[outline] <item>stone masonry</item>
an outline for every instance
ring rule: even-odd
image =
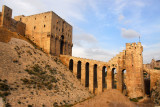
[[[52,11],[34,15],[28,16],[20,15],[22,16],[17,16],[12,20],[12,9],[4,5],[0,14],[0,26],[8,29],[14,32],[16,32],[24,36],[29,39],[42,49],[45,52],[52,55],[60,56],[60,59],[64,65],[66,65],[70,70],[81,82],[85,87],[88,87],[91,93],[99,94],[103,92],[105,88],[107,89],[111,89],[115,88],[121,92],[125,90],[127,91],[127,95],[131,98],[143,97],[145,94],[144,84],[144,80],[143,71],[148,72],[151,76],[151,89],[154,85],[154,84],[160,76],[159,70],[154,73],[149,73],[153,70],[148,69],[143,66],[143,58],[142,56],[143,48],[140,42],[131,44],[129,43],[126,44],[126,49],[121,52],[109,61],[105,62],[82,58],[72,57],[72,46],[73,48],[72,39],[72,26],[63,19],[53,12]],[[124,71],[126,71],[125,76],[125,81],[124,78]]]
[[[4,5],[2,8],[2,12],[0,12],[0,26],[3,27],[4,27],[14,32],[16,32],[22,35],[26,34],[25,33],[25,29],[26,25],[23,23],[19,21],[17,21],[13,19],[12,18],[12,9],[11,9],[8,7]]]
[[[72,39],[72,26],[63,19],[53,12],[52,11],[34,15],[28,16],[20,15],[22,16],[16,16],[13,20],[12,17],[12,9],[4,5],[0,14],[0,26],[4,27],[11,30],[11,31],[16,32],[28,38],[38,46],[45,52],[49,54],[59,56],[60,54],[67,55],[72,55],[72,46],[73,48]]]
[[[81,75],[79,79],[80,79],[84,87],[87,81],[89,84],[89,91],[96,94],[96,93],[100,94],[99,93],[103,92],[104,88],[104,84],[107,84],[107,89],[111,89],[114,88],[114,79],[113,69],[116,69],[117,73],[117,89],[122,92],[124,88],[122,84],[123,84],[124,80],[123,76],[123,71],[126,70],[126,84],[128,95],[128,96],[132,98],[143,97],[144,95],[144,88],[143,69],[143,59],[142,54],[143,48],[140,42],[138,43],[131,43],[133,44],[127,43],[126,46],[126,50],[124,50],[117,55],[108,62],[104,62],[93,60],[78,58],[70,56],[65,55],[61,55],[60,58],[62,62],[63,63],[78,77],[78,75]],[[105,73],[102,72],[107,72],[107,76],[104,76]],[[89,64],[88,69],[86,65],[88,62]],[[104,66],[107,70],[103,71]],[[89,72],[89,74],[87,77],[87,72]],[[79,63],[80,61],[80,65],[79,67]],[[86,70],[89,69],[89,71]]]

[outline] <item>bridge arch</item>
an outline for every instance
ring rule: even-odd
[[[108,67],[104,66],[102,68],[102,88],[107,88],[107,80],[106,82],[107,74],[107,68]]]
[[[81,79],[81,66],[82,62],[80,61],[78,61],[77,64],[77,78],[80,79]]]
[[[93,80],[94,92],[95,94],[95,89],[98,88],[98,84],[97,75],[97,64],[94,64],[93,69]]]
[[[74,59],[70,59],[69,64],[69,69],[72,73],[73,71],[73,63],[74,65],[73,60]]]
[[[122,80],[121,78],[122,82],[122,91],[124,95],[127,95],[127,91],[126,78],[126,69],[123,69],[122,72]]]
[[[117,89],[117,73],[116,68],[112,68],[112,89]]]
[[[89,62],[86,62],[85,67],[85,87],[89,87]]]
[[[150,84],[151,84],[150,81],[150,74],[147,72],[143,70],[144,83],[144,87],[145,93],[146,95],[150,96],[150,91],[151,93],[150,87],[151,89]]]

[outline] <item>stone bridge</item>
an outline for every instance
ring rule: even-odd
[[[136,43],[131,43],[133,44],[127,43],[126,45],[126,49],[121,52],[109,61],[107,62],[98,61],[94,60],[81,58],[69,56],[67,55],[62,55],[61,54],[60,59],[64,65],[65,65],[70,69],[73,74],[77,76],[77,78],[81,80],[81,82],[84,86],[89,88],[89,91],[93,93],[98,94],[103,92],[105,88],[107,89],[111,89],[115,88],[122,92],[127,89],[127,95],[132,98],[134,98],[144,96],[144,87],[143,68],[143,59],[142,54],[143,48],[140,42]]]

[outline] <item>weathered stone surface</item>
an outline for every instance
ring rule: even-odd
[[[86,73],[86,69],[84,65],[87,63],[89,63],[89,91],[93,93],[98,93],[98,94],[102,92],[104,87],[102,86],[103,84],[103,78],[105,78],[105,83],[107,83],[107,89],[110,89],[115,88],[114,83],[115,82],[114,77],[113,69],[116,69],[117,74],[116,77],[117,84],[116,85],[118,90],[122,92],[124,90],[123,88],[124,78],[122,77],[122,73],[125,69],[126,71],[126,80],[125,80],[128,96],[132,98],[141,97],[145,96],[144,95],[144,87],[143,68],[143,59],[142,54],[143,48],[140,42],[139,43],[135,43],[129,44],[131,43],[126,44],[126,50],[124,50],[117,55],[108,62],[104,62],[93,60],[75,57],[70,56],[66,55],[61,55],[60,58],[63,64],[70,68],[72,65],[73,72],[76,76],[78,71],[79,72],[81,72],[81,81],[84,85],[86,79],[84,78]],[[76,67],[78,61],[81,61],[82,64],[81,69],[80,71],[78,70],[77,65]],[[102,72],[104,66],[105,67],[107,68],[107,76],[106,78]],[[95,72],[94,64],[95,65],[97,65],[97,71]],[[70,63],[71,60],[73,60],[73,64]],[[95,87],[96,82],[97,80],[97,87]]]
[[[25,36],[26,37],[33,42],[38,46],[45,52],[52,55],[60,56],[62,63],[68,67],[73,73],[75,75],[80,79],[81,79],[81,83],[85,86],[89,88],[89,91],[96,94],[100,94],[104,89],[105,83],[108,89],[117,88],[120,92],[124,92],[124,87],[125,85],[125,90],[129,97],[134,98],[139,97],[143,97],[145,92],[144,85],[144,77],[143,73],[145,69],[150,75],[150,79],[151,89],[159,78],[159,73],[153,71],[155,70],[147,69],[143,66],[143,58],[142,56],[143,48],[140,42],[131,44],[129,43],[126,44],[126,49],[118,54],[108,62],[104,62],[93,60],[80,58],[72,57],[72,26],[65,21],[52,11],[34,15],[28,16],[20,15],[22,16],[17,16],[12,20],[12,9],[4,5],[0,14],[0,26],[4,27]],[[124,70],[126,72],[124,75]],[[71,64],[71,60],[73,61]],[[88,67],[87,65],[88,62]],[[124,77],[125,74],[125,79]]]
[[[10,31],[16,32],[28,38],[34,43],[38,46],[45,52],[49,54],[59,56],[60,54],[67,55],[72,55],[72,45],[73,47],[72,40],[72,26],[63,19],[53,12],[52,11],[34,15],[28,16],[20,15],[22,16],[16,16],[13,20],[12,17],[12,9],[4,5],[0,14],[0,26],[2,26],[6,28],[12,30]]]

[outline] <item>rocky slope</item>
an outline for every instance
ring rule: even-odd
[[[79,102],[92,96],[85,87],[81,85],[80,81],[76,79],[76,78],[60,61],[57,57],[55,57],[48,55],[37,49],[27,42],[26,41],[14,38],[9,38],[9,40],[4,43],[4,40],[1,39],[0,46],[0,95],[5,101],[7,106],[18,107],[49,107],[67,105],[73,104]],[[0,34],[1,36],[2,38],[2,34]]]
[[[151,98],[156,106],[160,106],[160,80],[158,80],[155,85],[151,91]]]

